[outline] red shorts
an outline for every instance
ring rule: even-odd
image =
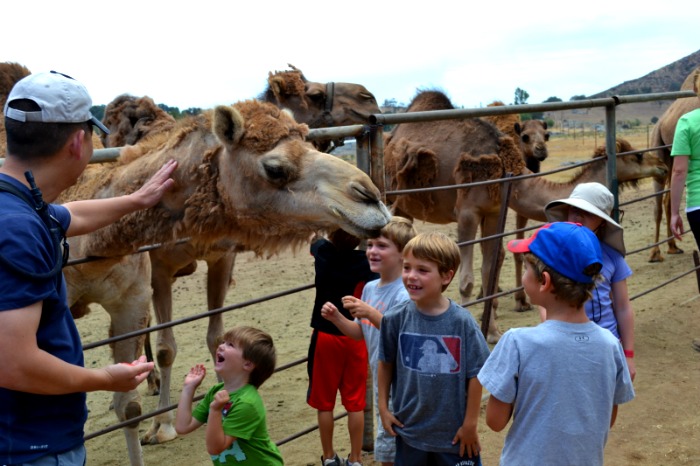
[[[321,411],[333,411],[338,391],[340,391],[342,404],[348,412],[364,411],[366,404],[366,384],[368,369],[368,358],[365,342],[342,335],[334,335],[314,330],[312,334],[309,350],[307,367],[309,378],[309,387],[307,393],[307,403],[312,407]]]

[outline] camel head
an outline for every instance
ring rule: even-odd
[[[173,176],[175,185],[155,207],[127,215],[116,223],[91,234],[88,251],[94,255],[116,255],[135,250],[138,246],[188,237],[196,242],[208,244],[226,239],[260,254],[273,254],[288,246],[297,247],[307,243],[313,233],[341,229],[360,237],[374,236],[390,220],[390,214],[380,199],[380,192],[364,172],[332,155],[321,153],[305,140],[308,127],[295,121],[290,113],[268,103],[250,100],[229,106],[220,106],[199,115],[180,119],[172,130],[147,137],[137,144],[124,146],[117,163],[108,169],[86,170],[79,184],[82,189],[80,198],[109,197],[130,192],[142,185],[168,159],[178,160],[178,167]]]
[[[622,138],[617,138],[616,143],[616,153],[625,155],[618,155],[616,162],[617,172],[617,177],[621,187],[628,186],[636,187],[641,179],[650,177],[655,178],[665,178],[668,172],[668,166],[652,151],[637,153],[627,153],[630,152],[635,152],[635,148],[626,140]],[[599,146],[594,153],[593,158],[606,157],[606,150],[604,146]]]
[[[126,94],[118,96],[106,106],[104,116],[102,121],[110,131],[109,135],[101,135],[102,144],[106,147],[121,147],[128,144],[134,145],[146,136],[171,129],[175,124],[175,120],[172,116],[156,105],[152,98],[145,96],[139,98]]]
[[[380,192],[365,173],[337,157],[320,152],[304,140],[308,127],[297,123],[289,112],[281,110],[272,105],[255,101],[247,101],[231,106],[219,106],[213,111],[213,132],[221,145],[220,164],[221,176],[220,185],[224,187],[230,206],[242,220],[242,224],[259,225],[264,233],[308,239],[310,232],[340,228],[359,237],[374,236],[389,220],[390,214],[380,199]]]
[[[261,95],[261,100],[272,103],[281,108],[288,108],[293,112],[296,120],[301,123],[305,123],[311,128],[319,128],[333,126],[342,126],[367,123],[370,115],[381,113],[374,95],[362,85],[350,83],[320,83],[308,81],[300,70],[289,64],[291,70],[273,73],[269,73],[267,90]]]
[[[526,160],[532,158],[538,161],[542,161],[546,159],[548,155],[546,143],[549,140],[550,134],[547,130],[547,123],[541,120],[527,120],[521,123],[515,122],[514,127],[515,133],[517,134],[520,148]]]

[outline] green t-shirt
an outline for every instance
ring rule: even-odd
[[[687,208],[700,207],[700,109],[696,109],[682,116],[678,121],[676,128],[671,152],[671,156],[681,155],[682,156],[689,156],[688,167],[688,173],[686,181],[687,194],[686,197],[686,204]]]
[[[214,465],[282,466],[284,463],[281,455],[276,445],[270,439],[266,425],[266,411],[261,398],[256,388],[249,384],[229,394],[231,404],[226,415],[222,417],[223,429],[225,434],[236,438],[231,447],[220,454],[211,456]],[[207,423],[209,407],[216,393],[224,387],[222,382],[212,387],[205,396],[195,408],[192,414],[194,418],[203,423]]]

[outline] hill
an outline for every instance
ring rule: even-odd
[[[615,95],[623,95],[642,94],[666,92],[674,92],[680,90],[681,85],[689,74],[700,65],[700,50],[661,68],[651,72],[644,76],[636,79],[625,82],[600,93],[589,96],[589,98],[600,98],[609,97]]]

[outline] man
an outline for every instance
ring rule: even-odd
[[[7,139],[7,153],[4,165],[0,169],[0,275],[0,457],[0,464],[53,464],[82,465],[86,463],[82,429],[87,417],[86,392],[95,390],[128,391],[138,386],[154,367],[142,357],[130,364],[115,364],[99,369],[85,369],[79,334],[67,304],[65,283],[61,269],[63,262],[61,243],[68,237],[85,234],[110,224],[126,214],[155,205],[174,183],[170,176],[176,167],[175,161],[168,162],[139,190],[129,195],[114,198],[71,202],[63,205],[45,204],[53,201],[67,188],[75,183],[93,155],[92,126],[98,126],[103,132],[108,130],[89,112],[92,103],[85,87],[76,80],[56,72],[32,74],[18,82],[9,94],[4,110]]]

